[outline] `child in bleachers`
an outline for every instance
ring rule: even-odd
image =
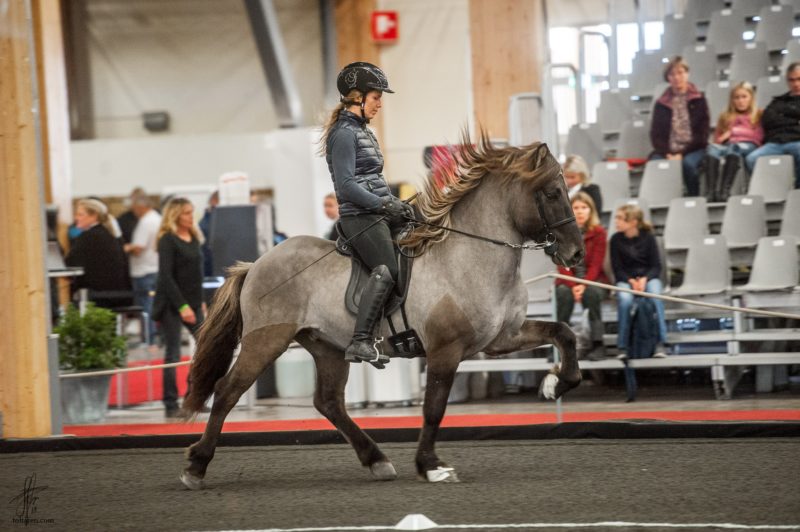
[[[764,133],[761,123],[761,112],[757,108],[755,102],[755,90],[749,82],[740,82],[731,90],[727,109],[720,114],[714,134],[714,143],[709,145],[703,164],[705,179],[705,196],[709,202],[723,202],[727,200],[737,172],[743,165],[743,158],[753,151],[763,143]]]

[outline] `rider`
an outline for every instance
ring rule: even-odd
[[[375,330],[382,316],[383,308],[395,285],[398,269],[391,229],[414,215],[411,207],[392,195],[382,172],[383,157],[376,138],[367,125],[377,114],[382,105],[381,98],[384,92],[393,93],[382,70],[368,62],[354,62],[344,67],[337,77],[337,88],[341,97],[323,131],[324,151],[339,205],[340,225],[344,237],[349,239],[355,251],[371,272],[360,300],[353,337],[345,352],[345,360],[352,362],[368,361],[381,370],[390,358],[380,352],[375,337]]]

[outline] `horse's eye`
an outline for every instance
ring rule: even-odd
[[[559,190],[555,189],[557,190],[545,191],[545,196],[547,199],[554,200],[558,198],[559,196]]]

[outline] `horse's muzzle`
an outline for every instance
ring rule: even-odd
[[[566,260],[567,264],[564,266],[570,267],[574,266],[580,263],[583,258],[584,258],[585,254],[585,250],[581,248],[574,253],[573,256]]]

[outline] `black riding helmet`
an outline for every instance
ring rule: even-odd
[[[395,93],[389,87],[388,81],[383,71],[373,64],[366,62],[355,62],[347,65],[341,70],[337,77],[337,88],[342,97],[345,98],[349,92],[355,89],[362,93],[364,96],[371,90],[375,90],[390,93]]]

